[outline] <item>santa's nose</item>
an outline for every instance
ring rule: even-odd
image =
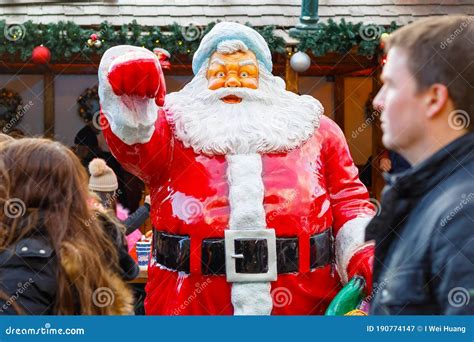
[[[235,76],[231,76],[226,80],[225,85],[225,87],[241,87],[241,82]]]

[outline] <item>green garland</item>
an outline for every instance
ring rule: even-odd
[[[372,57],[383,54],[380,44],[380,39],[383,33],[390,33],[399,27],[393,22],[388,28],[380,25],[346,22],[343,18],[338,24],[331,19],[326,23],[318,23],[316,30],[298,36],[299,42],[297,49],[300,51],[310,51],[316,56],[322,56],[332,52],[343,54],[348,52],[355,47],[357,48],[356,53],[363,56]]]
[[[8,55],[12,62],[18,54],[23,62],[31,57],[33,48],[42,44],[50,49],[52,56],[52,62],[60,60],[66,60],[79,53],[89,56],[102,54],[110,47],[122,44],[141,46],[151,50],[156,47],[160,47],[170,51],[172,58],[184,54],[192,55],[197,49],[202,38],[216,23],[211,23],[204,27],[181,26],[177,24],[165,27],[139,25],[136,21],[116,28],[105,21],[95,28],[88,28],[82,27],[72,22],[62,22],[46,24],[35,24],[30,21],[21,24],[7,25],[5,20],[0,20],[0,32],[4,32],[0,42],[0,55]],[[312,51],[314,55],[320,56],[330,52],[344,53],[356,46],[358,55],[373,56],[380,52],[379,43],[379,33],[390,32],[396,27],[393,23],[388,29],[380,26],[375,27],[378,35],[371,39],[363,39],[360,32],[372,26],[368,25],[347,23],[343,20],[338,24],[330,19],[327,24],[319,23],[316,31],[302,35],[299,39],[298,51]],[[271,26],[254,27],[265,39],[273,53],[285,54],[285,43],[283,39],[275,34],[275,27]],[[101,42],[101,47],[89,46],[87,41],[93,33],[97,33]]]
[[[0,55],[7,54],[12,62],[18,53],[22,61],[26,61],[31,55],[33,48],[42,44],[50,49],[53,62],[70,58],[75,54],[81,53],[89,56],[94,54],[101,55],[110,47],[123,44],[139,46],[152,50],[158,46],[169,51],[172,57],[185,54],[192,55],[197,49],[201,39],[216,23],[211,23],[205,27],[193,27],[192,29],[197,30],[197,35],[193,36],[188,34],[189,26],[185,27],[175,24],[166,27],[150,26],[141,26],[135,20],[131,23],[117,28],[106,22],[101,23],[96,29],[82,27],[72,22],[62,22],[46,24],[33,24],[30,20],[22,24],[8,25],[1,19],[0,24],[0,32],[5,32],[0,43]],[[263,36],[268,43],[272,51],[278,53],[285,53],[285,43],[283,39],[274,35],[273,27],[268,26],[261,28],[256,28]],[[99,48],[88,46],[87,41],[93,33],[97,33],[102,44]]]

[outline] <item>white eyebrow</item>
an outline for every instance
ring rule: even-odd
[[[257,66],[257,64],[255,63],[256,62],[250,59],[246,59],[248,60],[244,60],[240,62],[239,61],[239,66],[252,65]]]
[[[218,58],[215,58],[211,60],[210,64],[216,63],[220,65],[225,65],[225,62],[222,60]]]

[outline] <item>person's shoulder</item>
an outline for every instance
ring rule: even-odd
[[[89,125],[86,125],[78,131],[75,137],[75,144],[84,145],[96,145],[97,138],[97,134],[94,131]]]
[[[5,258],[4,264],[2,262],[3,267],[15,269],[21,269],[25,272],[39,273],[39,271],[47,273],[56,267],[56,263],[50,261],[56,258],[55,250],[50,240],[42,236],[36,235],[34,236],[27,237],[19,241],[13,246],[3,251],[1,259]]]
[[[52,244],[48,239],[41,236],[30,236],[19,241],[14,245],[0,252],[0,290],[7,295],[17,298],[16,302],[23,308],[28,308],[27,313],[34,314],[43,314],[51,311],[49,306],[53,299],[57,290],[57,282],[56,277],[58,265],[58,261]],[[11,309],[3,312],[7,314],[13,314],[14,310]],[[0,307],[4,307],[5,303]]]
[[[469,157],[464,160],[455,161],[455,169],[445,178],[438,183],[433,196],[439,197],[444,203],[443,207],[452,207],[457,205],[461,201],[466,198],[470,198],[472,201],[468,202],[472,205],[474,205],[474,183],[473,179],[474,175],[474,157],[469,159]]]
[[[451,234],[456,231],[463,234],[469,232],[474,232],[471,228],[474,220],[474,183],[471,176],[462,172],[456,172],[438,184],[435,190],[426,196],[423,200],[426,204],[423,216],[426,220],[424,224],[425,228],[430,225],[433,234],[439,233],[446,234],[449,230]]]
[[[76,136],[81,137],[89,135],[94,132],[92,130],[89,126],[90,125],[85,125],[77,132]]]
[[[118,219],[113,211],[109,209],[110,210],[104,211],[97,211],[96,214],[99,220],[101,226],[114,244],[117,245],[121,245],[122,241],[123,233],[125,230],[121,221]]]
[[[320,116],[319,121],[319,129],[324,130],[333,130],[339,128],[339,126],[335,123],[336,122],[324,114]]]

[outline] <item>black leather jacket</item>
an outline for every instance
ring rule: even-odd
[[[387,185],[383,192],[380,215],[375,217],[368,226],[366,232],[366,240],[376,240],[374,268],[374,291],[371,307],[371,314],[447,315],[474,314],[474,136],[473,132],[456,140],[420,164],[400,174],[387,175]]]

